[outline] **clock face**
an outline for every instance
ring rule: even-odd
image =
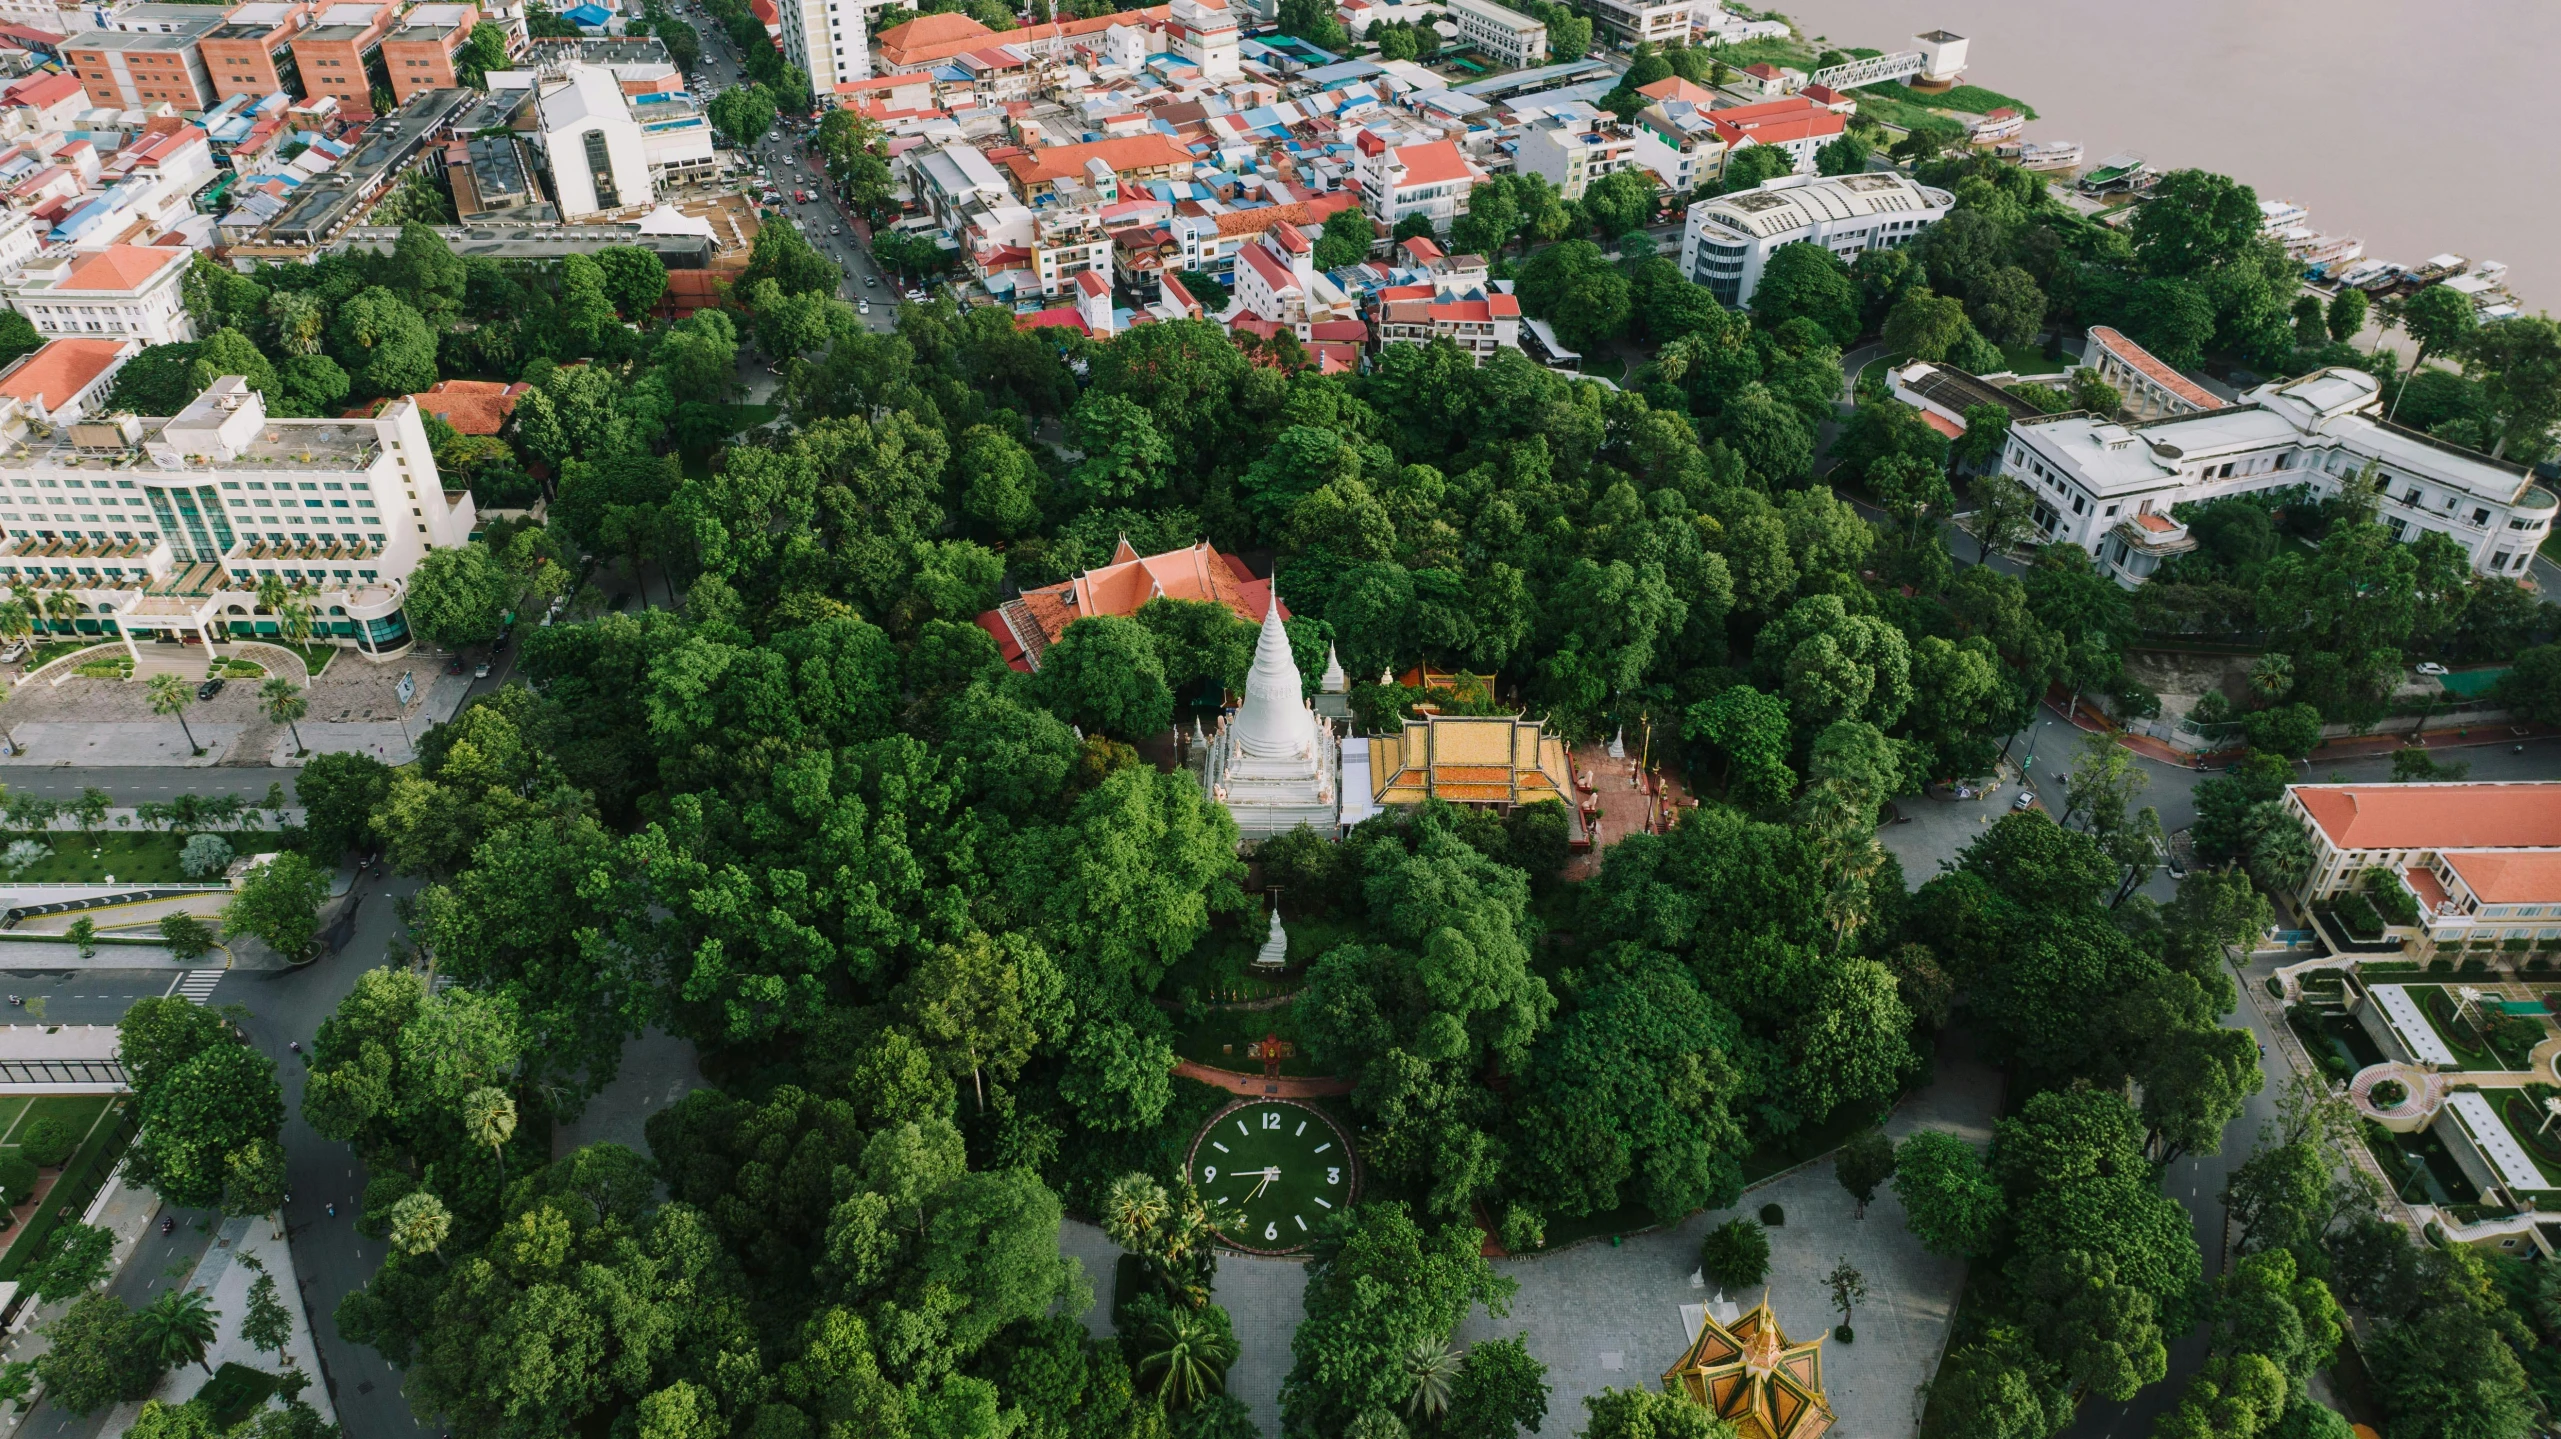
[[[1219,1211],[1243,1216],[1218,1232],[1234,1247],[1260,1253],[1285,1253],[1306,1247],[1317,1224],[1353,1204],[1359,1179],[1348,1139],[1320,1110],[1288,1100],[1247,1100],[1219,1112],[1194,1140],[1187,1171],[1203,1199]]]

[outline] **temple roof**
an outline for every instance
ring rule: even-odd
[[[1509,716],[1466,717],[1429,714],[1406,720],[1398,733],[1367,739],[1376,803],[1419,803],[1431,796],[1458,803],[1516,804],[1551,799],[1570,804],[1571,772],[1562,740],[1544,734],[1542,721]]]
[[[1820,1338],[1801,1344],[1790,1341],[1771,1312],[1766,1294],[1760,1304],[1727,1325],[1707,1313],[1689,1350],[1662,1378],[1666,1389],[1681,1393],[1733,1424],[1741,1439],[1818,1439],[1837,1422],[1823,1390]]]
[[[1248,623],[1260,623],[1272,602],[1270,581],[1255,578],[1241,560],[1218,551],[1207,542],[1151,556],[1139,556],[1124,537],[1109,563],[1057,584],[1032,589],[977,617],[977,623],[995,639],[1009,667],[1026,672],[1038,669],[1041,656],[1072,621],[1092,615],[1130,616],[1151,599],[1161,598],[1222,603]],[[1281,618],[1290,616],[1286,604],[1278,606]]]

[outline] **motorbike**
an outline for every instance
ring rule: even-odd
[[[301,1053],[301,1047],[298,1041],[289,1042],[289,1051],[297,1055]]]
[[[168,1235],[174,1233],[175,1223],[174,1218],[164,1217],[161,1226],[162,1235]]]

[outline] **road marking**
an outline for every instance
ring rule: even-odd
[[[201,1004],[208,999],[227,971],[218,968],[191,970],[182,975],[176,987],[176,992],[193,1002]]]

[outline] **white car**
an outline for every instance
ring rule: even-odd
[[[871,307],[867,299],[858,302],[858,314],[863,315],[868,315],[871,311]]]
[[[904,294],[905,299],[914,303],[923,303],[928,298],[926,292],[920,288],[907,290]]]
[[[2036,795],[2030,790],[2022,789],[2014,799],[2012,807],[2014,811],[2025,811],[2033,809],[2036,803]]]
[[[2416,673],[2422,676],[2431,677],[2443,677],[2450,673],[2448,668],[2442,664],[2434,662],[2425,662],[2416,666]]]

